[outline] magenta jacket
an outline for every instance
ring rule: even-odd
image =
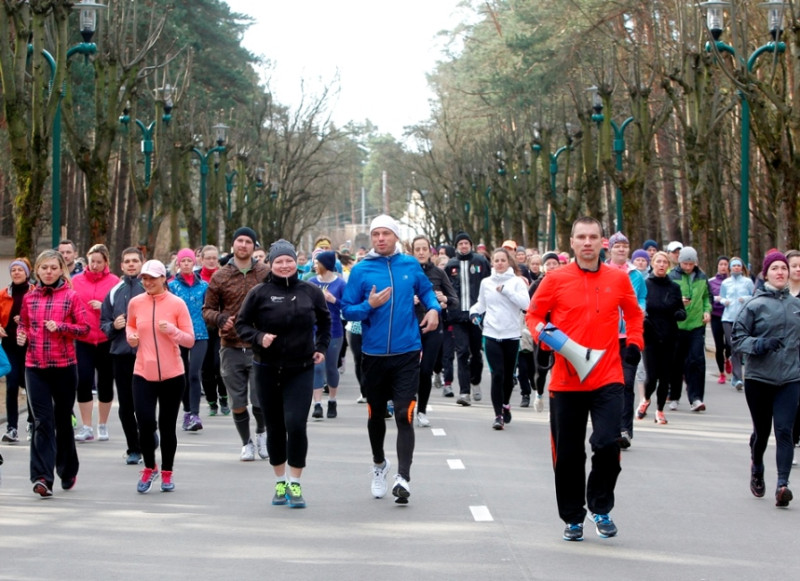
[[[109,340],[102,330],[100,324],[101,309],[92,309],[88,302],[95,299],[101,303],[111,290],[121,280],[117,276],[110,272],[107,265],[102,273],[96,273],[85,269],[83,273],[72,278],[72,285],[83,303],[87,314],[87,320],[90,326],[89,334],[78,340],[95,345]]]

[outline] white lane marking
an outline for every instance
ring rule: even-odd
[[[448,465],[451,470],[464,470],[465,466],[461,459],[448,459],[447,461]]]
[[[432,428],[430,433],[434,436],[446,436],[446,433],[444,429],[440,428]]]
[[[475,521],[478,522],[492,522],[493,518],[487,506],[470,506],[469,508]]]

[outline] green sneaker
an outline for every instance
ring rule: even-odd
[[[292,508],[305,508],[306,504],[302,492],[300,484],[295,482],[296,483],[290,483],[287,490],[287,495],[289,506]]]
[[[216,403],[210,403],[209,406],[209,410],[208,415],[211,416],[216,416],[218,412],[218,404]]]
[[[287,505],[289,498],[287,492],[287,484],[284,480],[276,483],[275,488],[275,492],[274,496],[272,500],[272,505]]]

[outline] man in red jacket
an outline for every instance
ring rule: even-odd
[[[643,314],[627,275],[600,262],[602,243],[602,226],[595,218],[582,217],[573,224],[570,242],[576,260],[546,276],[533,296],[526,319],[534,338],[538,340],[537,324],[549,321],[577,343],[593,350],[605,350],[603,356],[582,382],[570,361],[557,354],[549,387],[552,450],[559,515],[566,522],[563,540],[578,541],[583,540],[583,522],[588,508],[592,513],[598,535],[605,538],[617,535],[617,528],[609,516],[614,504],[614,491],[620,468],[619,428],[623,403],[623,373],[618,340],[620,308],[627,324],[627,356],[631,365],[637,365],[643,345]],[[588,415],[592,418],[592,465],[587,484],[585,444]]]

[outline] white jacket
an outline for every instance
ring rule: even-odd
[[[521,335],[522,320],[519,314],[528,307],[530,301],[526,283],[509,268],[503,274],[497,273],[493,268],[491,276],[481,281],[478,300],[470,309],[470,315],[478,314],[483,316],[483,335],[495,339],[518,339]],[[501,291],[496,290],[501,286]]]

